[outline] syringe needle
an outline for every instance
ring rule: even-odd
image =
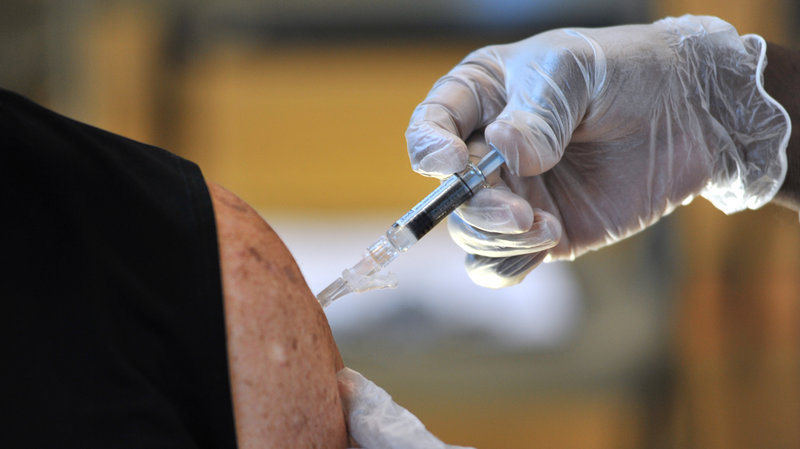
[[[392,225],[386,233],[367,249],[362,258],[356,265],[343,271],[342,275],[316,296],[324,308],[334,300],[351,292],[361,292],[381,288],[396,286],[396,281],[383,276],[377,276],[379,272],[398,256],[400,252],[404,252],[459,206],[487,186],[486,176],[500,167],[505,162],[497,150],[493,148],[476,165],[470,164],[466,170],[446,178],[438,187]]]
[[[317,295],[318,300],[323,309],[326,307],[332,302],[340,297],[352,292],[352,291],[342,277],[339,277],[328,286]]]

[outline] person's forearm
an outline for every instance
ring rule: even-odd
[[[765,90],[785,108],[791,119],[793,126],[787,150],[788,169],[784,183],[772,202],[795,210],[800,211],[800,57],[800,51],[789,49],[773,43],[767,43],[767,64],[764,75]]]

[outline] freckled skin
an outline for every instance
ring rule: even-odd
[[[253,249],[252,247],[248,249],[250,255],[254,258],[256,262],[261,262],[262,260],[261,254],[254,248]]]
[[[291,255],[269,225],[241,199],[213,183],[208,183],[216,218],[224,296],[230,372],[238,443],[241,449],[259,448],[347,448],[347,434],[335,374],[343,365],[323,312],[305,282]]]

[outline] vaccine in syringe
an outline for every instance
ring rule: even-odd
[[[470,163],[466,169],[447,178],[432,192],[398,220],[364,252],[362,259],[350,268],[344,270],[340,276],[316,296],[321,305],[325,307],[336,299],[349,293],[366,291],[374,288],[375,275],[409,248],[458,207],[488,185],[486,176],[498,169],[505,161],[497,150],[493,148],[476,164]]]

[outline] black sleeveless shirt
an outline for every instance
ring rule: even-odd
[[[0,371],[0,448],[236,448],[228,372],[221,283],[214,216],[208,192],[198,166],[166,151],[118,136],[58,115],[8,91],[0,90]]]

